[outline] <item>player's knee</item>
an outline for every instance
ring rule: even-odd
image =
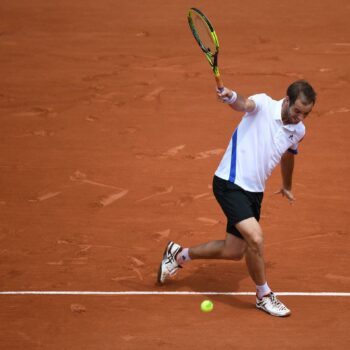
[[[261,231],[257,232],[259,231],[252,233],[250,240],[249,245],[252,250],[260,254],[263,250],[264,238],[263,234]]]
[[[252,242],[254,246],[259,247],[263,246],[264,240],[264,238],[262,234],[261,235],[257,235],[253,237]]]

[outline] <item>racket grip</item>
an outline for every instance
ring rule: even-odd
[[[216,76],[215,77],[215,78],[218,90],[221,92],[224,90],[224,85],[220,76],[220,75]]]

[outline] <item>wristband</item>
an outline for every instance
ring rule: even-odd
[[[226,103],[231,104],[235,103],[236,99],[237,101],[237,97],[238,97],[236,92],[234,91],[230,91],[232,92],[232,96],[226,101]]]

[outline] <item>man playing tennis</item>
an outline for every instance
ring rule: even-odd
[[[191,248],[182,248],[178,243],[168,242],[158,271],[158,283],[163,284],[166,278],[174,275],[186,262],[196,259],[216,259],[239,260],[245,257],[246,264],[250,275],[256,286],[256,307],[274,316],[288,316],[291,312],[276,296],[271,290],[267,283],[265,272],[263,232],[259,223],[261,205],[266,181],[277,164],[281,161],[282,184],[281,189],[277,192],[292,202],[294,198],[292,191],[292,176],[294,165],[294,157],[297,152],[298,145],[305,135],[305,128],[303,121],[311,111],[316,101],[316,93],[310,84],[304,80],[297,80],[288,87],[286,97],[278,102],[265,94],[259,94],[246,98],[229,89],[224,88],[216,93],[220,101],[229,105],[232,109],[245,113],[233,135],[213,179],[213,191],[216,198],[227,218],[227,232],[225,240],[214,240]]]

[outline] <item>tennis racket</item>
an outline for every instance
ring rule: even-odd
[[[188,15],[188,22],[191,30],[194,37],[201,49],[204,53],[213,71],[218,89],[222,91],[224,87],[220,74],[218,66],[219,40],[216,33],[211,23],[207,17],[199,10],[195,8],[190,8]]]

